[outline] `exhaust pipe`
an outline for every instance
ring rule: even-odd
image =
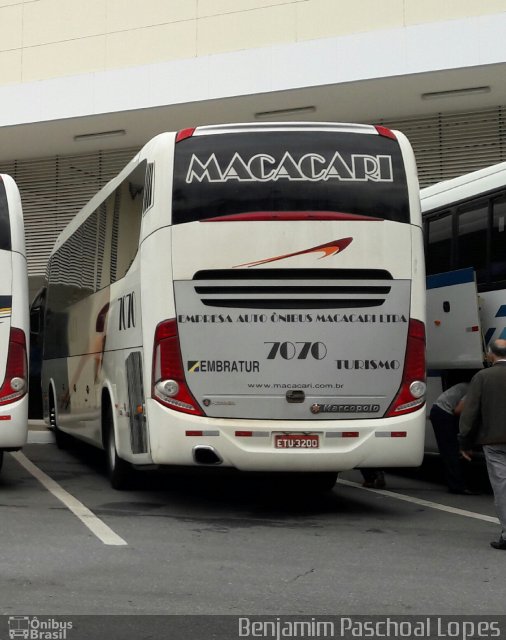
[[[224,461],[222,459],[213,447],[208,445],[196,445],[193,450],[193,456],[194,460],[197,464],[208,465],[217,465],[222,463]]]

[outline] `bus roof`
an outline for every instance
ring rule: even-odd
[[[193,135],[209,135],[227,133],[237,133],[267,131],[321,131],[332,132],[370,134],[379,135],[378,129],[373,125],[349,123],[327,122],[302,122],[279,122],[247,123],[237,123],[210,125],[199,126],[195,128]]]
[[[401,144],[403,137],[401,133],[395,130],[391,130],[381,125],[375,125],[348,123],[301,121],[299,122],[287,122],[235,123],[211,125],[204,125],[185,130],[192,136],[221,134],[226,133],[240,133],[258,131],[317,131],[366,134],[386,137],[396,140]],[[91,198],[60,233],[51,251],[51,256],[60,247],[95,209],[121,182],[158,144],[164,145],[179,132],[173,131],[167,131],[159,134],[147,142],[135,155],[126,166]]]
[[[429,187],[421,189],[420,194],[422,209],[422,213],[427,213],[433,210],[447,206],[456,204],[461,201],[487,193],[506,185],[506,162],[502,162],[483,169],[468,173],[452,179],[440,182]]]

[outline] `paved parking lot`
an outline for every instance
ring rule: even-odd
[[[28,444],[22,454],[7,454],[0,478],[0,538],[3,544],[0,589],[1,613],[55,615],[98,614],[216,614],[249,615],[496,614],[504,612],[504,555],[490,548],[489,543],[498,533],[492,497],[484,481],[482,496],[449,495],[436,476],[425,469],[387,475],[387,491],[362,489],[358,472],[344,473],[331,494],[309,497],[300,496],[288,486],[272,489],[272,479],[237,475],[181,475],[156,473],[140,476],[131,490],[121,493],[110,488],[100,453],[82,445],[61,452],[52,444]]]

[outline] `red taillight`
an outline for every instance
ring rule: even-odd
[[[380,125],[376,125],[375,128],[377,132],[380,136],[389,138],[395,140],[397,140],[396,136],[393,131],[386,127]]]
[[[26,341],[24,332],[20,329],[11,327],[10,332],[9,344],[4,381],[0,389],[0,405],[4,405],[20,399],[27,393],[27,381],[28,375]]]
[[[194,128],[187,128],[179,131],[176,135],[175,143],[176,142],[177,143],[188,138],[192,136],[195,130],[195,126]]]
[[[406,414],[418,410],[425,402],[425,385],[426,381],[425,358],[425,326],[421,321],[410,319],[408,333],[407,344],[402,383],[399,391],[394,401],[387,412],[386,417],[391,417]]]
[[[171,319],[163,322],[158,325],[155,332],[153,355],[152,386],[152,397],[165,406],[177,411],[200,416],[204,415],[198,404],[187,387],[181,355],[176,319]]]

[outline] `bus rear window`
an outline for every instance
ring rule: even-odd
[[[277,212],[290,211],[346,213],[409,223],[409,207],[407,181],[400,148],[396,140],[375,135],[335,132],[305,131],[271,131],[193,136],[175,145],[175,161],[173,195],[173,224],[253,212]]]
[[[0,250],[11,250],[11,236],[9,210],[7,196],[4,184],[0,176]]]

